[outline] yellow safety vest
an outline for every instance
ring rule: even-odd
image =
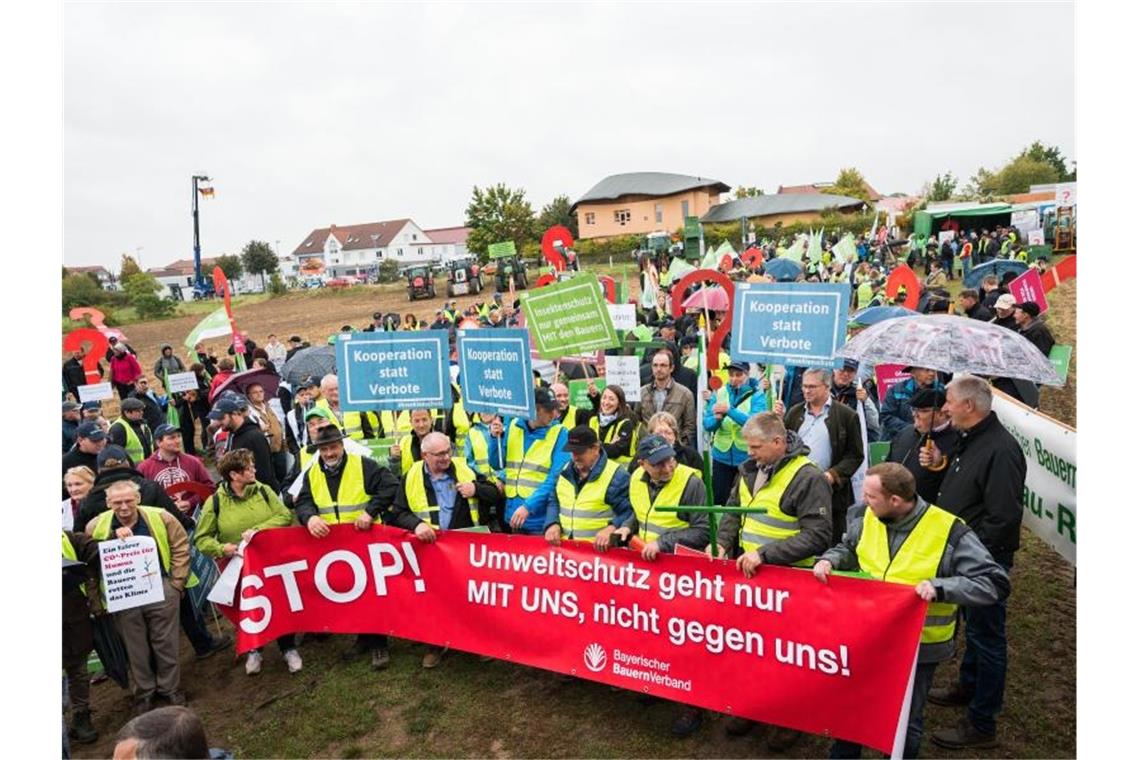
[[[648,487],[643,477],[646,473],[642,467],[638,467],[631,476],[630,493],[630,500],[639,524],[639,536],[646,542],[656,540],[663,534],[671,530],[688,527],[688,523],[680,518],[676,512],[666,512],[654,513],[654,508],[659,505],[668,506],[678,505],[691,476],[702,477],[699,470],[677,463],[671,479],[651,502]]]
[[[559,508],[559,519],[563,529],[571,540],[590,541],[614,519],[613,509],[605,501],[606,494],[616,472],[620,469],[620,465],[613,459],[608,459],[596,480],[586,482],[575,494],[575,486],[565,473],[561,474],[556,483],[556,492]]]
[[[893,558],[890,554],[886,527],[868,507],[864,514],[862,532],[856,551],[860,567],[865,572],[881,580],[912,585],[935,578],[952,528],[959,518],[931,504],[918,523],[907,537]],[[955,632],[957,605],[944,602],[934,602],[929,604],[921,637],[921,644],[933,644],[952,640]]]
[[[151,536],[155,540],[159,553],[162,566],[169,577],[170,571],[170,554],[169,541],[165,525],[162,519],[162,514],[165,510],[161,508],[140,505],[138,508],[139,516],[145,523]],[[98,541],[110,540],[111,536],[110,528],[114,514],[110,509],[98,515],[91,537]],[[185,588],[190,588],[198,585],[198,578],[191,570]]]
[[[728,452],[734,447],[739,451],[746,454],[748,449],[747,443],[740,434],[741,426],[734,420],[726,414],[721,420],[712,440],[712,449],[722,453]],[[759,391],[758,389],[747,395],[736,404],[735,409],[748,417],[751,407],[753,395]],[[722,386],[716,393],[716,403],[727,403],[729,399],[727,386]]]
[[[363,440],[364,436],[361,412],[342,410],[339,417],[331,408],[325,398],[316,400],[315,405],[327,409],[330,413],[335,424],[342,429],[346,436],[355,440]],[[369,417],[369,421],[374,431],[379,428],[379,421],[374,412],[366,412]]]
[[[607,430],[602,442],[608,444],[614,443],[619,436],[623,426],[633,426],[632,420],[626,419],[617,419]],[[638,428],[634,426],[631,436],[629,448],[629,452],[635,451],[638,439]],[[600,434],[600,422],[596,414],[589,419],[589,425],[596,434]],[[629,463],[633,456],[629,453],[609,458],[621,464]]]
[[[400,439],[399,445],[400,449],[400,457],[401,475],[406,475],[411,469],[414,463],[422,460],[422,454],[418,457],[412,452],[412,445],[414,438],[414,433],[406,435]]]
[[[506,452],[505,475],[505,495],[508,499],[516,497],[527,498],[547,479],[554,454],[554,447],[560,433],[564,426],[558,423],[551,424],[544,438],[531,444],[530,449],[523,450],[525,434],[521,426],[527,423],[520,421],[512,424],[508,434]]]
[[[125,430],[126,443],[125,450],[128,455],[131,459],[134,465],[138,465],[145,459],[145,451],[139,438],[135,432],[131,424],[124,417],[120,417],[111,423],[111,427],[120,426]]]
[[[66,533],[61,530],[62,544],[62,554],[63,558],[74,561],[79,561],[73,546]],[[85,582],[78,587],[80,592],[85,596],[87,595],[86,584]]]
[[[404,489],[409,508],[422,520],[439,528],[439,505],[430,505],[425,490],[425,463],[408,471],[404,484]],[[460,457],[453,457],[452,462],[454,466],[457,483],[475,483],[477,474]],[[468,500],[472,525],[479,525],[479,516],[478,501],[473,497]],[[457,494],[456,499],[464,498]]]
[[[467,440],[470,445],[475,464],[475,471],[493,481],[497,481],[497,477],[490,463],[489,454],[490,450],[489,431],[481,425],[474,425],[469,429]]]
[[[361,456],[345,453],[346,460],[339,484],[337,498],[332,497],[328,486],[328,482],[319,462],[314,463],[308,470],[307,476],[313,500],[318,508],[318,515],[328,523],[333,524],[353,522],[364,513],[370,499],[365,490],[363,471],[363,461]]]
[[[802,455],[793,458],[771,477],[756,493],[752,494],[743,475],[739,480],[739,500],[742,507],[762,507],[766,509],[766,513],[747,513],[741,522],[740,543],[745,552],[752,551],[762,546],[784,540],[798,534],[801,530],[797,518],[780,511],[779,504],[786,489],[799,470],[806,466],[815,466],[808,457]],[[810,567],[814,565],[815,557],[809,557],[794,563],[795,566]]]

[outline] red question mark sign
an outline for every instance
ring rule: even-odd
[[[553,283],[557,280],[554,274],[546,273],[537,278],[533,286],[535,289],[544,287]]]
[[[88,383],[98,383],[100,379],[98,367],[100,358],[104,355],[109,345],[108,338],[95,328],[80,328],[70,332],[64,336],[63,347],[65,351],[70,352],[83,349],[83,343],[89,343],[91,347],[86,353],[83,359],[83,365]]]
[[[70,310],[68,315],[71,320],[78,321],[85,319],[95,328],[108,337],[115,337],[119,340],[126,340],[125,335],[118,328],[108,327],[104,324],[104,313],[98,309],[90,307],[75,307]]]
[[[719,270],[701,269],[687,274],[674,284],[671,292],[672,298],[672,314],[675,318],[681,316],[684,311],[682,304],[684,292],[691,285],[708,281],[712,281],[724,288],[728,297],[728,310],[720,325],[710,338],[708,346],[708,356],[717,357],[718,362],[724,337],[731,328],[734,305],[735,283]],[[720,377],[713,375],[709,380],[709,387],[715,391],[723,385]]]
[[[602,285],[604,296],[610,304],[616,304],[616,284],[614,278],[608,275],[602,275],[597,278]]]
[[[755,268],[764,263],[764,257],[763,252],[755,248],[750,248],[741,255],[742,260],[751,268]]]
[[[556,272],[567,270],[566,256],[555,248],[555,242],[561,242],[566,250],[573,246],[573,238],[569,230],[561,225],[555,225],[546,230],[543,236],[541,245],[544,258],[554,267]]]
[[[901,284],[906,287],[907,296],[903,306],[914,311],[918,307],[920,286],[916,275],[910,267],[905,264],[901,264],[892,271],[887,280],[886,291],[888,298],[893,300]]]

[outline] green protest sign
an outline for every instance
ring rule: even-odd
[[[1072,355],[1072,346],[1068,345],[1054,345],[1049,355],[1049,359],[1052,363],[1062,383],[1066,382]]]
[[[569,403],[575,407],[585,409],[592,409],[592,404],[589,394],[589,380],[582,379],[568,381],[569,397]]]
[[[541,358],[550,359],[619,346],[619,340],[598,282],[594,276],[586,274],[522,294],[522,305],[529,329]]]
[[[886,460],[890,447],[890,442],[871,442],[869,445],[869,466],[873,466]]]
[[[516,249],[513,241],[506,241],[488,245],[488,254],[491,259],[501,258],[516,255]]]

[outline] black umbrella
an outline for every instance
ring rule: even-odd
[[[95,650],[107,675],[125,689],[129,687],[128,675],[129,671],[128,656],[123,642],[114,624],[110,614],[92,617],[92,626]]]
[[[335,347],[330,345],[322,345],[299,350],[293,357],[287,361],[281,369],[281,377],[292,386],[296,387],[299,383],[311,377],[319,381],[325,374],[335,374],[336,370]]]

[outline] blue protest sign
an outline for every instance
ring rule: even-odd
[[[531,364],[529,334],[526,329],[473,329],[458,331],[458,356],[464,407],[467,412],[488,412],[533,419],[535,415],[534,386]]]
[[[736,285],[730,354],[733,360],[801,366],[831,366],[835,364],[834,353],[845,343],[848,309],[851,292],[850,284],[790,283],[744,283]]]
[[[451,408],[452,400],[448,362],[448,336],[445,330],[404,332],[356,332],[339,334],[336,349],[337,372],[339,380],[339,400],[342,408],[357,411],[380,410],[398,410],[418,408],[440,409]]]

